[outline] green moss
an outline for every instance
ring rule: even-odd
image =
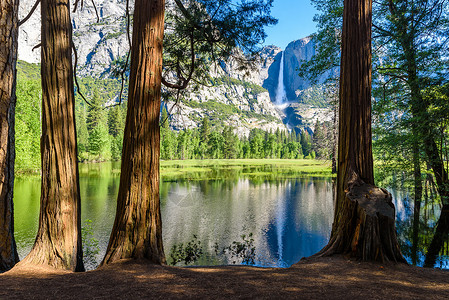
[[[299,102],[308,105],[319,108],[325,108],[329,107],[329,101],[325,94],[323,85],[315,85],[307,89],[300,91],[300,93],[298,97]]]

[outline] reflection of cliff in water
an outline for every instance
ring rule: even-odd
[[[221,181],[207,182],[208,189],[201,188],[201,183],[180,182],[176,183],[163,183],[164,187],[168,192],[162,208],[164,240],[166,252],[174,244],[185,243],[192,239],[194,234],[198,237],[205,249],[212,249],[216,242],[220,248],[230,245],[234,241],[240,241],[242,234],[253,233],[256,250],[256,264],[264,266],[288,266],[298,261],[303,257],[311,255],[321,249],[328,240],[333,219],[332,186],[330,180],[309,178],[267,182],[255,185],[249,179],[241,179],[237,181]],[[204,264],[211,264],[211,261],[203,261]]]

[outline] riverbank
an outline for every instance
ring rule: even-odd
[[[221,299],[245,298],[254,299],[387,299],[449,299],[449,271],[422,268],[400,264],[391,264],[362,263],[337,256],[333,257],[304,260],[286,269],[260,268],[241,266],[201,267],[185,268],[153,265],[138,261],[123,261],[100,268],[96,270],[82,273],[72,273],[40,268],[17,268],[0,275],[0,299],[117,299],[178,299],[182,298]]]
[[[213,179],[220,179],[224,176],[236,176],[230,173],[240,173],[248,177],[253,177],[276,178],[276,176],[281,176],[281,178],[294,178],[300,176],[310,176],[331,177],[336,175],[331,173],[331,166],[329,161],[310,159],[206,159],[202,160],[160,160],[161,175],[162,179]],[[80,173],[87,173],[92,170],[105,169],[111,169],[108,171],[119,175],[120,171],[120,161],[109,161],[107,162],[95,162],[79,163],[79,169]],[[24,170],[16,169],[15,176],[19,178],[40,177],[40,170]],[[228,171],[228,175],[226,173],[216,172],[223,170]]]
[[[329,161],[309,159],[222,159],[220,160],[181,160],[161,161],[161,175],[162,179],[179,179],[184,178],[191,179],[225,179],[228,177],[244,177],[252,179],[265,179],[265,180],[285,178],[295,178],[307,176],[327,177],[336,176],[331,173],[331,166]]]

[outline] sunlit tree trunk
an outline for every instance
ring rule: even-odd
[[[13,200],[14,172],[14,160],[15,156],[14,143],[14,120],[16,96],[15,97],[16,77],[17,47],[18,40],[18,0],[0,0],[0,272],[5,271],[13,267],[19,261],[14,237]]]
[[[317,254],[321,256],[342,253],[366,261],[396,261],[405,262],[398,246],[395,229],[395,212],[391,194],[384,190],[374,186],[371,129],[371,34],[372,0],[345,0],[344,7],[340,88],[339,133],[338,159],[337,195],[334,221],[330,240],[327,246]]]
[[[164,24],[164,0],[136,0],[133,25],[128,106],[124,137],[119,192],[117,200],[117,206],[116,217],[105,257],[102,264],[110,263],[120,259],[129,258],[144,258],[159,265],[165,262],[162,240],[162,228],[159,197],[159,171],[160,139],[159,122],[161,93],[162,55],[162,47]]]
[[[84,270],[82,257],[79,183],[74,108],[74,95],[71,44],[72,29],[70,15],[69,0],[42,0],[41,5],[42,30],[41,45],[42,112],[41,162],[42,166],[41,196],[40,201],[39,227],[35,243],[30,253],[20,264],[31,264],[46,265],[61,269],[80,271]]]

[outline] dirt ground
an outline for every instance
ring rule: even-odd
[[[391,265],[357,262],[341,257],[329,257],[304,260],[286,269],[260,268],[241,266],[199,267],[185,268],[153,265],[141,261],[129,260],[119,262],[92,271],[81,273],[62,272],[51,269],[34,267],[18,267],[0,275],[0,299],[159,299],[185,298],[212,299],[247,298],[254,299],[288,299],[292,298],[317,299],[449,299],[449,271],[419,268],[401,264]]]

